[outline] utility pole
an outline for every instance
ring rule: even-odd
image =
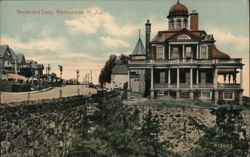
[[[78,95],[80,95],[79,86],[79,78],[80,74],[79,76],[79,70],[77,68],[76,72],[77,76],[77,80],[78,90],[77,89]]]
[[[90,72],[90,81],[92,84],[92,69]]]
[[[15,82],[17,82],[17,57],[15,55]]]
[[[59,66],[60,74],[60,91],[59,96],[62,97],[62,78],[63,66],[61,65],[57,65]]]

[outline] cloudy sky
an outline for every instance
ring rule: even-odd
[[[103,1],[95,0],[79,0],[63,1],[59,0],[49,1],[5,1],[0,1],[0,44],[8,44],[17,53],[24,53],[27,59],[33,59],[45,65],[51,64],[53,72],[59,74],[58,64],[64,65],[64,69],[63,78],[75,78],[76,74],[75,70],[79,69],[81,78],[92,69],[93,73],[93,81],[98,83],[98,76],[102,67],[110,54],[131,54],[138,39],[138,30],[142,29],[142,39],[144,39],[144,25],[147,19],[150,19],[152,26],[152,39],[158,30],[167,30],[167,21],[166,17],[171,6],[176,3],[176,0],[126,0],[107,0]],[[209,34],[213,34],[216,40],[216,44],[219,49],[227,53],[232,57],[245,59],[243,61],[246,65],[244,69],[244,87],[248,87],[249,72],[247,68],[248,64],[249,32],[248,0],[211,0],[207,1],[201,0],[180,0],[180,2],[185,4],[189,10],[197,10],[199,13],[200,29],[205,30]],[[33,14],[22,14],[26,11],[33,11]],[[68,14],[67,11],[76,11],[79,13]],[[249,94],[247,88],[245,88],[245,94]],[[60,11],[64,13],[57,13]]]

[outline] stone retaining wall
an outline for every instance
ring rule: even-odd
[[[194,107],[170,107],[163,105],[140,105],[136,106],[141,110],[141,117],[145,113],[150,109],[154,115],[157,114],[160,122],[162,133],[160,137],[163,140],[169,140],[173,145],[173,149],[175,152],[182,153],[196,146],[196,143],[203,133],[198,131],[191,123],[191,120],[187,117],[191,117],[203,124],[207,126],[211,127],[215,125],[216,117],[210,113],[211,108]],[[247,132],[247,137],[250,143],[250,109],[241,111],[244,118],[244,127]]]
[[[0,108],[0,116],[1,128],[0,132],[1,150],[1,154],[0,156],[5,157],[9,156],[14,157],[42,156],[47,157],[51,156],[56,157],[63,156],[68,150],[72,143],[81,133],[81,127],[84,123],[83,116],[86,110],[85,105],[87,98],[83,96],[73,96],[75,97],[70,97],[48,100],[44,100],[32,102],[26,102],[15,104],[16,103],[1,105]]]

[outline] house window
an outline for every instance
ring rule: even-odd
[[[179,18],[177,21],[177,29],[180,29],[181,27],[181,20]]]
[[[223,99],[226,100],[234,100],[234,93],[232,92],[224,92],[223,95]]]
[[[205,84],[206,82],[206,73],[205,72],[201,72],[201,84]]]
[[[200,58],[203,59],[207,59],[208,58],[207,55],[207,51],[206,46],[201,46],[201,53]]]
[[[191,47],[186,47],[186,56],[187,58],[191,58]]]
[[[187,19],[184,19],[184,28],[187,28]]]
[[[204,99],[211,99],[211,92],[209,91],[204,91],[206,92],[201,92],[201,98]]]
[[[171,55],[171,59],[178,59],[178,55],[179,51],[178,47],[173,47],[173,50]]]
[[[170,29],[171,31],[174,27],[174,22],[171,18],[170,23]]]
[[[185,77],[185,83],[188,84],[190,83],[190,73],[188,72],[184,73],[186,74]]]
[[[163,46],[157,46],[156,57],[156,59],[164,59],[164,50]]]
[[[160,83],[165,83],[165,72],[160,72]]]

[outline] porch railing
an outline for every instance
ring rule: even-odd
[[[181,59],[159,60],[131,60],[130,59],[129,64],[239,64],[243,61],[242,60],[237,58],[233,58],[233,59],[226,60],[222,60],[214,59],[215,60],[209,59],[200,59],[196,60],[192,59]]]
[[[240,84],[227,84],[219,83],[218,86],[218,88],[233,88],[233,89],[237,88],[241,88]]]

